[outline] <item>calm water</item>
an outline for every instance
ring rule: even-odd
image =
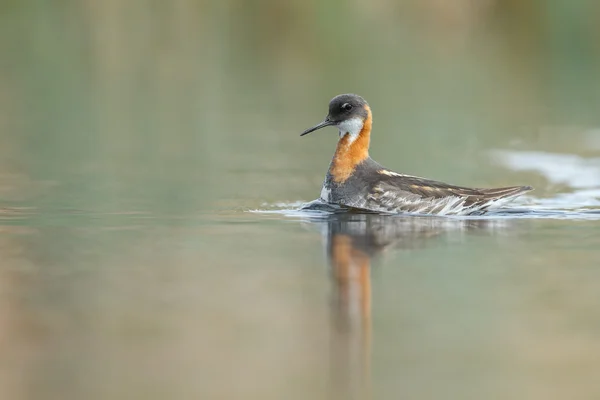
[[[126,2],[8,2],[0,8],[0,399],[6,399],[474,399],[600,399],[600,182],[599,55],[594,1],[525,7],[523,2],[485,2],[489,8],[458,0],[456,10],[437,1],[351,3],[258,2],[252,6],[236,1],[202,2],[183,0],[163,4],[134,0]],[[482,218],[450,218],[333,214],[297,210],[317,196],[337,138],[334,128],[300,138],[299,133],[322,119],[331,96],[352,91],[368,99],[375,117],[371,156],[393,170],[469,186],[532,185],[537,189],[515,202],[510,210]]]
[[[44,207],[7,208],[2,217],[2,295],[3,396],[10,398],[71,399],[138,398],[387,398],[391,396],[435,399],[451,394],[456,398],[564,398],[580,392],[582,399],[600,393],[597,376],[600,361],[600,315],[597,310],[600,290],[600,238],[598,231],[599,208],[580,205],[577,209],[559,208],[562,196],[545,200],[529,197],[515,205],[515,211],[484,218],[403,217],[294,211],[301,203],[264,205],[259,211],[242,198],[209,210],[163,210],[133,189],[123,191],[117,205],[107,205],[105,210],[60,208],[61,202],[77,201],[78,191],[60,192],[61,181],[44,190],[57,195]],[[172,193],[187,198],[184,184]],[[256,173],[261,179],[272,180],[272,173]]]

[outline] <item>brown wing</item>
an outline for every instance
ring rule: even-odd
[[[452,185],[440,182],[412,176],[398,174],[385,170],[380,175],[380,180],[372,185],[367,205],[390,211],[399,211],[433,213],[446,213],[452,210],[464,210],[468,209],[481,211],[501,199],[514,197],[533,189],[529,186],[518,186],[488,189],[470,188]]]

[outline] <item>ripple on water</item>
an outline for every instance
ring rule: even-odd
[[[557,203],[555,199],[534,199],[530,197],[527,205],[518,207],[500,209],[483,215],[473,216],[435,216],[439,218],[456,219],[460,220],[465,219],[495,219],[540,218],[556,219],[593,220],[600,219],[600,209],[580,207],[567,208],[565,207],[556,207]],[[301,201],[286,203],[265,204],[263,209],[249,210],[250,212],[264,214],[272,214],[295,218],[327,218],[334,215],[353,213],[358,214],[363,213],[357,210],[349,210],[334,204],[329,204],[317,199],[307,203]],[[415,216],[430,216],[432,215],[406,213],[400,215]],[[364,214],[375,214],[365,210]]]

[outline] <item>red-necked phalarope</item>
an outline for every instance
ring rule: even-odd
[[[384,167],[370,158],[368,153],[372,123],[372,115],[370,107],[362,97],[354,94],[345,94],[334,97],[329,104],[329,112],[324,121],[303,132],[302,136],[327,126],[336,126],[339,130],[339,140],[319,197],[324,201],[348,207],[380,212],[402,213],[404,212],[441,215],[457,215],[482,214],[491,209],[497,207],[534,188],[530,186],[518,186],[488,189],[460,187],[423,178],[396,173]]]

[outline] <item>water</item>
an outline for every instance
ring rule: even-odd
[[[124,208],[121,212],[44,208],[7,208],[2,216],[4,365],[4,395],[13,398],[193,398],[198,396],[238,398],[386,398],[392,393],[401,397],[439,398],[450,392],[456,398],[508,397],[563,398],[571,393],[596,394],[600,323],[597,311],[600,276],[597,227],[600,210],[589,206],[593,199],[587,186],[570,208],[562,194],[545,200],[529,195],[506,210],[482,217],[389,216],[299,210],[305,202],[275,203],[252,210],[240,200],[240,210],[230,206],[209,212]]]
[[[457,1],[454,7],[430,0],[362,3],[261,1],[251,5],[236,0],[153,2],[133,0],[126,2],[5,2],[0,11],[0,399],[6,399],[376,399],[400,398],[431,399],[595,399],[600,397],[600,320],[598,310],[600,287],[600,159],[599,78],[595,2],[547,3]],[[323,119],[329,99],[340,92],[358,92],[368,100],[375,116],[370,156],[395,171],[472,187],[531,185],[536,188],[500,212],[480,217],[437,217],[334,213],[300,208],[318,195],[337,137],[333,128],[300,138],[299,133]]]
[[[530,197],[520,201],[519,208],[509,208],[480,217],[399,216],[345,213],[328,209],[318,202],[310,205],[311,211],[277,205],[281,209],[256,211],[264,215],[281,215],[299,222],[308,231],[320,234],[330,282],[328,320],[318,331],[329,336],[329,343],[319,361],[331,369],[323,373],[338,398],[384,397],[390,394],[410,398],[443,398],[450,392],[453,398],[516,398],[526,395],[532,398],[558,398],[580,392],[584,398],[598,390],[596,379],[599,319],[595,317],[599,272],[595,266],[600,260],[600,252],[595,250],[600,209],[587,207],[596,200],[587,191],[574,196],[582,202],[568,202],[566,196],[543,200]],[[524,169],[538,158],[525,156]]]

